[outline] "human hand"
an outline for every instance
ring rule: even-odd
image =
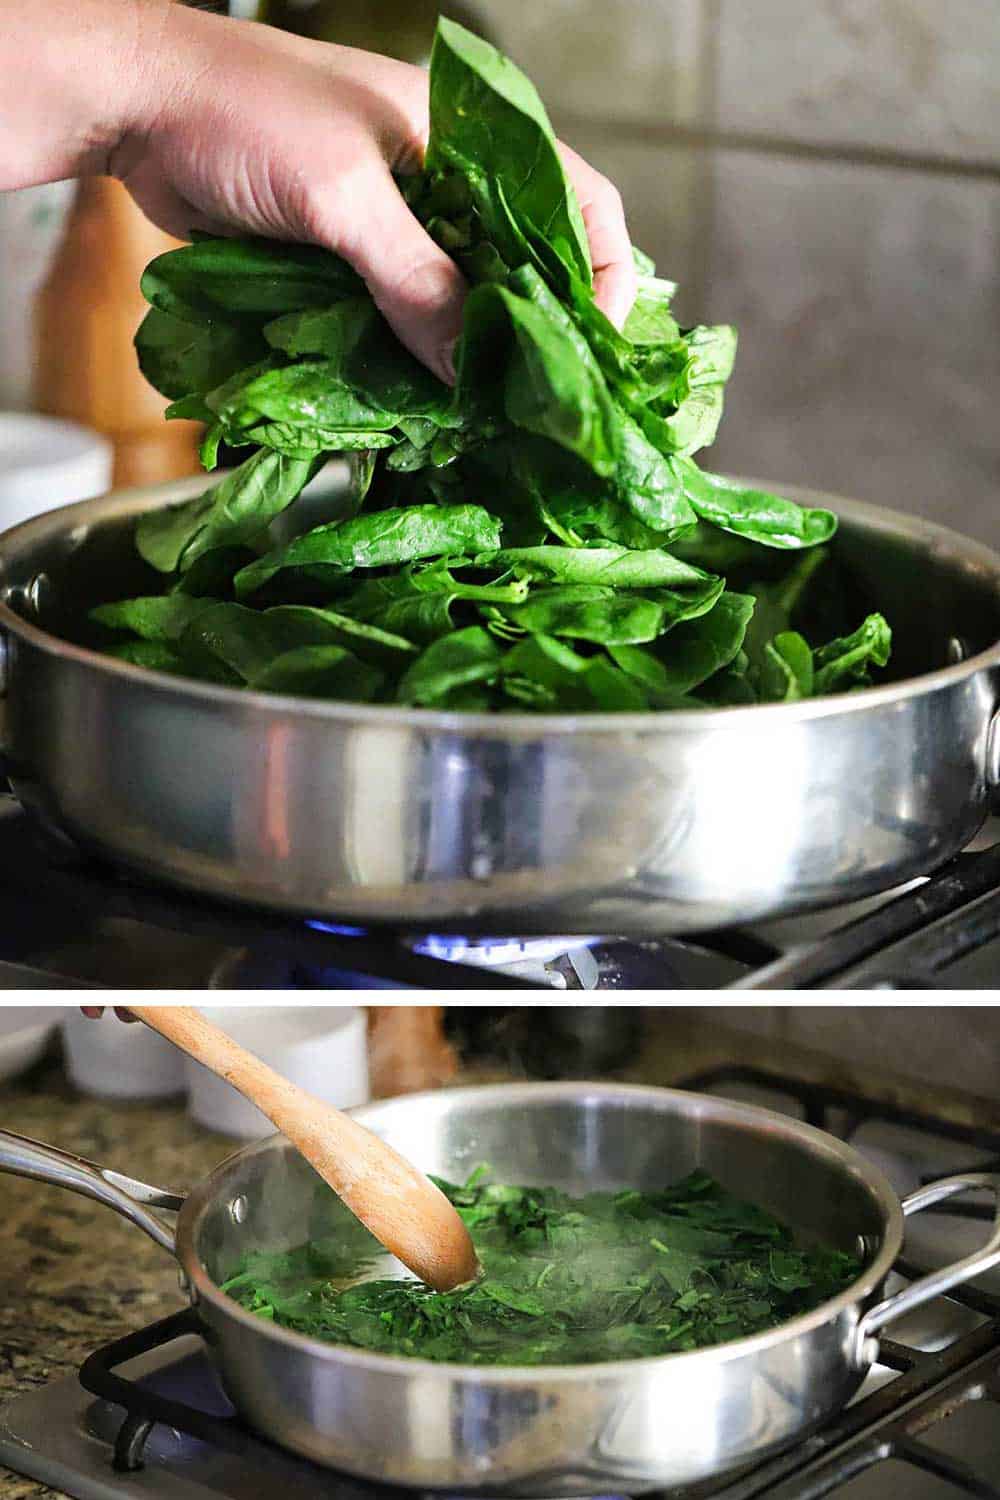
[[[459,333],[466,286],[457,267],[410,213],[391,175],[418,170],[428,135],[428,81],[425,71],[381,56],[300,38],[248,22],[231,22],[179,6],[146,0],[137,7],[141,22],[136,58],[141,58],[124,128],[108,162],[152,220],[180,238],[193,228],[216,234],[247,231],[273,238],[316,243],[338,253],[358,271],[401,341],[443,379],[453,382],[452,348]],[[562,147],[565,164],[578,195],[592,250],[597,304],[620,326],[629,312],[637,284],[620,196],[610,183],[569,148]]]
[[[84,1016],[90,1019],[99,1019],[104,1015],[105,1006],[82,1006],[81,1010]],[[123,1007],[114,1007],[115,1014],[119,1020],[129,1023],[136,1023],[138,1019],[127,1009]]]

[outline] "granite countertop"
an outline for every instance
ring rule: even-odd
[[[14,1177],[0,1178],[0,1403],[33,1386],[44,1385],[76,1371],[86,1354],[129,1329],[143,1326],[185,1305],[174,1261],[142,1234],[103,1206],[67,1191]],[[0,1086],[0,1119],[17,1132],[117,1168],[156,1185],[184,1191],[233,1150],[233,1142],[210,1134],[187,1118],[182,1100],[155,1103],[111,1102],[81,1097],[67,1082],[58,1057],[52,1057],[23,1079]],[[60,1492],[0,1469],[1,1500],[64,1500]]]

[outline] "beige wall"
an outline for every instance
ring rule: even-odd
[[[732,320],[742,342],[726,415],[710,464],[771,479],[811,483],[931,515],[1000,545],[1000,6],[989,0],[693,0],[475,0],[493,38],[532,74],[563,134],[617,180],[636,238],[681,285],[677,308],[685,319]]]

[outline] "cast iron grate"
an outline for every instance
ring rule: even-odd
[[[970,1464],[937,1449],[924,1436],[972,1403],[1000,1403],[1000,1297],[973,1286],[953,1291],[948,1298],[983,1320],[944,1349],[926,1353],[887,1339],[881,1340],[880,1363],[898,1374],[787,1451],[725,1482],[711,1481],[684,1492],[686,1500],[819,1500],[888,1460],[937,1477],[956,1491],[985,1500],[1000,1500],[1000,1475],[981,1474]],[[221,1398],[216,1410],[199,1409],[120,1376],[119,1365],[199,1329],[192,1310],[185,1310],[96,1351],[82,1366],[79,1380],[88,1391],[122,1408],[126,1413],[115,1440],[114,1467],[123,1472],[142,1467],[144,1446],[155,1424],[161,1423],[278,1474],[289,1467],[289,1456],[251,1432]],[[705,1092],[744,1084],[795,1100],[808,1122],[848,1140],[865,1123],[878,1122],[905,1127],[955,1144],[956,1151],[1000,1155],[1000,1132],[959,1124],[873,1100],[849,1090],[809,1083],[758,1069],[735,1065],[720,1067],[685,1079],[682,1087]],[[337,1489],[361,1500],[392,1493],[338,1475]],[[975,1204],[953,1209],[971,1219],[983,1216]],[[899,1269],[907,1278],[921,1274],[921,1267],[901,1262]],[[890,1478],[885,1493],[895,1492]]]

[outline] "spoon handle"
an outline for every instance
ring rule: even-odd
[[[453,1206],[437,1187],[384,1141],[339,1110],[294,1085],[248,1051],[192,1007],[130,1006],[132,1013],[239,1091],[283,1133],[376,1238],[422,1279],[439,1290],[446,1290],[476,1277],[478,1265],[471,1238]]]

